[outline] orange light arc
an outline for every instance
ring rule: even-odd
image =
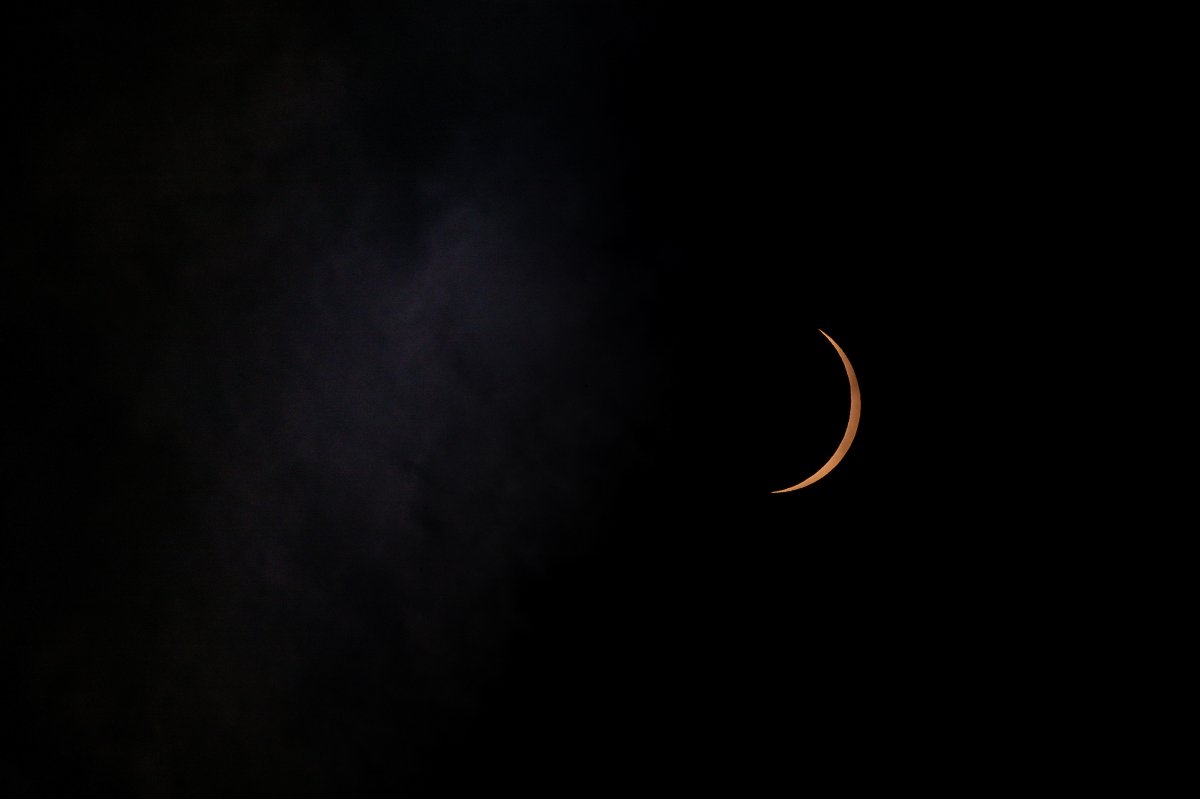
[[[801,482],[791,487],[770,492],[774,494],[790,492],[809,486],[826,476],[840,463],[847,453],[856,434],[861,414],[861,399],[859,385],[851,362],[840,346],[821,329],[821,333],[831,343],[838,353],[846,370],[850,388],[850,411],[848,423],[842,439],[834,453],[824,465],[813,474]]]

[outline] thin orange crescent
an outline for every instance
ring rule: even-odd
[[[829,460],[810,477],[791,487],[771,492],[772,493],[785,493],[803,488],[816,482],[831,472],[846,455],[855,436],[861,415],[861,400],[859,388],[855,373],[850,361],[840,346],[821,329],[821,334],[825,336],[837,351],[844,365],[850,385],[850,411],[849,420],[841,442]]]

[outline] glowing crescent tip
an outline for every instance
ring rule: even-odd
[[[842,439],[836,450],[826,463],[812,475],[801,482],[788,488],[769,492],[773,494],[790,492],[809,486],[830,473],[846,455],[856,434],[861,412],[861,400],[859,388],[855,373],[850,361],[840,346],[821,329],[821,333],[831,343],[838,353],[846,370],[850,388],[850,413],[848,423]]]

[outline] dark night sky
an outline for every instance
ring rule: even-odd
[[[973,757],[955,732],[980,701],[973,687],[975,611],[946,599],[977,575],[981,550],[957,543],[966,521],[948,512],[944,472],[962,465],[928,445],[959,378],[941,362],[963,346],[928,319],[934,273],[952,275],[983,215],[973,203],[975,180],[1015,166],[977,142],[996,75],[963,66],[972,36],[947,44],[917,19],[811,14],[785,25],[764,7],[712,12],[660,3],[475,1],[386,4],[230,2],[136,13],[46,8],[10,27],[10,221],[4,315],[10,410],[8,519],[3,550],[6,732],[0,790],[5,796],[358,796],[504,786],[574,795],[575,787],[867,783]],[[834,336],[853,360],[863,389],[863,425],[846,461],[821,483],[789,495],[768,494],[815,471],[840,440],[847,408],[846,376],[818,327]],[[1007,254],[1000,242],[975,249],[972,269],[988,270]],[[941,563],[958,551],[953,578]]]

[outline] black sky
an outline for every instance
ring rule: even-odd
[[[932,378],[953,336],[933,337],[930,269],[951,265],[982,220],[971,201],[980,171],[1000,168],[974,144],[989,73],[960,69],[971,36],[950,44],[927,32],[923,19],[805,13],[785,23],[776,11],[612,2],[478,2],[410,4],[208,3],[201,9],[30,11],[11,28],[9,93],[11,198],[4,314],[10,391],[9,501],[4,548],[7,735],[0,783],[6,796],[368,796],[484,788],[545,789],[791,785],[841,778],[852,786],[971,752],[947,732],[977,699],[947,700],[973,673],[968,613],[945,606],[947,581],[970,581],[970,562],[948,579],[939,564],[960,528],[935,485],[946,464],[922,447],[955,376]],[[798,493],[769,495],[820,467],[841,438],[848,402],[845,375],[818,327],[835,337],[854,363],[863,389],[863,421],[850,455],[827,479]]]

